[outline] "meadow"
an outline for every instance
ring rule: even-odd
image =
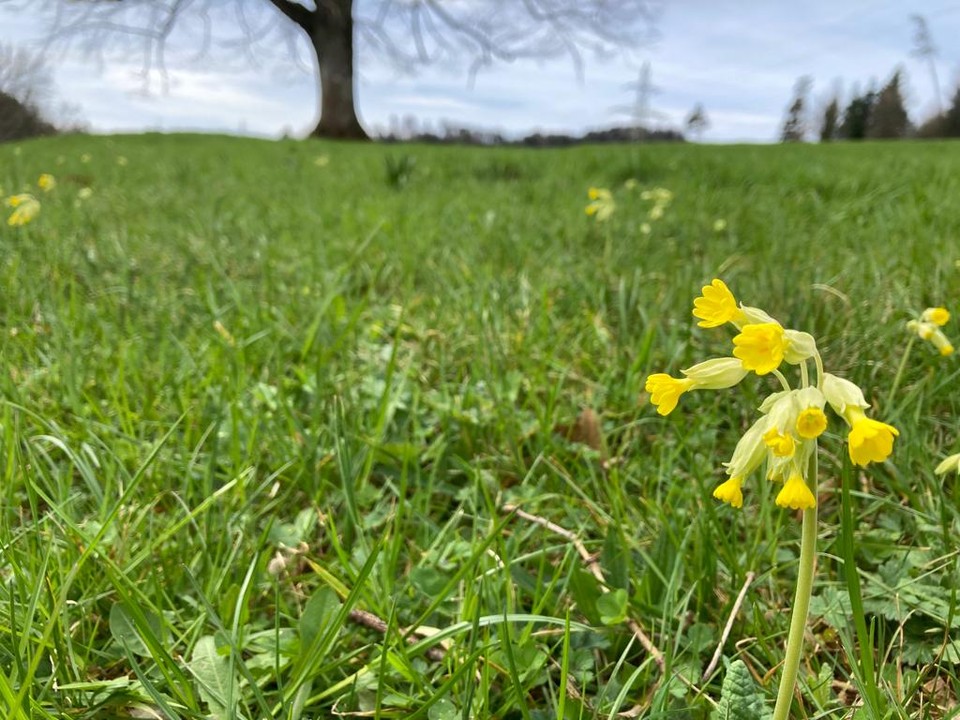
[[[0,226],[0,355],[0,707],[7,718],[506,718],[760,718],[773,705],[800,550],[800,516],[775,506],[772,483],[752,478],[739,511],[710,497],[739,438],[775,382],[753,375],[735,390],[689,393],[669,417],[658,415],[644,390],[646,377],[730,352],[730,332],[697,328],[690,305],[704,284],[721,277],[739,298],[816,337],[828,367],[863,387],[873,415],[901,430],[890,459],[861,470],[844,463],[846,430],[833,419],[821,445],[817,582],[792,718],[942,718],[956,714],[960,656],[957,476],[932,474],[942,457],[960,450],[959,359],[910,340],[904,323],[928,306],[945,306],[956,315],[943,331],[960,339],[960,145],[912,142],[789,146],[602,146],[554,150],[339,144],[184,135],[68,136],[0,146],[0,195],[31,191],[42,203],[39,215],[23,227]],[[589,187],[609,188],[617,207],[603,223],[584,212]],[[642,192],[666,187],[673,198],[655,222]],[[846,474],[852,488],[845,536],[840,482]],[[722,689],[732,661],[740,659],[740,688]],[[42,172],[57,179],[48,193],[35,188]]]

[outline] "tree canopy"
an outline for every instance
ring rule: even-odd
[[[257,63],[281,50],[316,73],[320,89],[320,118],[313,135],[360,139],[366,136],[356,114],[356,56],[378,58],[406,72],[423,64],[464,60],[470,78],[494,62],[511,62],[528,58],[569,58],[579,75],[587,56],[603,56],[642,45],[652,39],[656,0],[381,0],[319,0],[312,2],[277,0],[44,0],[50,42],[75,46],[102,56],[117,49],[128,55],[133,48],[142,56],[144,76],[165,71],[173,44],[195,57],[229,66],[240,60]]]

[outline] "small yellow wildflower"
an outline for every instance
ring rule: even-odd
[[[720,327],[728,322],[734,322],[742,318],[743,313],[737,306],[736,300],[732,293],[723,281],[719,279],[713,279],[710,284],[702,287],[701,295],[694,300],[693,316],[699,319],[698,326],[708,328]]]
[[[954,349],[950,342],[939,326],[931,322],[911,320],[907,324],[908,330],[915,332],[920,338],[931,343],[937,348],[941,355],[946,356],[952,354]]]
[[[657,187],[652,190],[643,191],[640,196],[642,200],[647,201],[651,200],[660,205],[667,205],[673,200],[673,194],[669,189]]]
[[[809,407],[802,410],[797,417],[796,426],[797,434],[804,439],[814,439],[818,437],[826,430],[828,422],[825,414],[821,408],[817,407]]]
[[[639,184],[637,179],[633,178],[628,178],[624,184],[624,188],[628,190],[632,190],[636,188]]]
[[[33,220],[40,212],[40,203],[33,195],[25,193],[12,196],[6,199],[6,204],[10,207],[15,208],[14,212],[10,215],[7,222],[9,226],[22,226],[27,224]]]
[[[725,389],[735,386],[747,375],[741,364],[735,357],[711,358],[681,371],[686,377],[694,381],[696,389],[705,389],[714,390]]]
[[[315,166],[320,167],[324,167],[328,165],[330,160],[329,156],[324,154],[316,157],[314,161]]]
[[[872,462],[882,462],[892,453],[894,438],[899,436],[899,431],[892,426],[867,417],[861,408],[850,406],[844,416],[851,428],[848,437],[848,445],[849,455],[853,463],[859,466],[864,467]]]
[[[801,474],[797,473],[793,473],[789,477],[775,499],[776,504],[780,507],[800,510],[813,509],[816,505],[816,499]]]
[[[815,338],[809,333],[789,329],[785,329],[783,333],[784,337],[784,360],[789,363],[796,365],[808,359],[812,358],[818,354]]]
[[[116,158],[117,166],[124,167],[128,165],[128,158],[122,155],[121,155]]]
[[[942,475],[952,471],[960,473],[960,452],[947,457],[935,468],[934,473],[938,475]]]
[[[651,396],[651,401],[657,408],[657,412],[661,415],[666,416],[676,408],[681,394],[693,388],[695,381],[688,378],[678,379],[664,373],[657,373],[649,376],[646,381],[645,388]]]
[[[615,203],[611,193],[608,189],[591,187],[588,191],[588,196],[591,201],[586,207],[585,211],[588,216],[594,216],[598,222],[604,222],[611,216],[615,209]]]
[[[845,416],[850,408],[866,409],[871,406],[866,402],[863,392],[855,383],[830,373],[824,373],[822,385],[823,394],[829,404],[838,415]]]
[[[735,508],[741,508],[743,504],[742,485],[742,477],[731,477],[720,485],[715,488],[713,492],[713,497],[730,505]]]
[[[694,389],[718,390],[732,387],[740,382],[747,373],[736,358],[726,357],[710,359],[683,370],[684,378],[675,378],[663,373],[650,375],[647,379],[645,388],[651,395],[651,402],[656,406],[660,415],[667,415],[675,408],[681,394]]]
[[[782,458],[791,457],[794,455],[796,448],[796,443],[792,435],[781,433],[777,427],[772,427],[764,434],[763,439],[765,444],[771,451],[774,456]]]
[[[90,187],[83,187],[78,191],[77,195],[78,199],[82,200],[86,200],[92,197],[93,193],[93,189]]]
[[[724,218],[719,218],[713,221],[713,231],[717,233],[723,232],[727,227],[727,222]]]
[[[56,181],[53,175],[45,173],[41,174],[37,182],[37,186],[42,190],[46,192],[53,190],[56,186]]]
[[[941,327],[945,325],[950,320],[950,313],[946,308],[940,307],[932,307],[925,310],[921,317],[921,322],[930,322]]]
[[[932,307],[926,309],[921,315],[919,320],[911,320],[906,323],[907,329],[917,334],[920,338],[933,344],[942,356],[952,355],[955,348],[940,328],[950,320],[950,312],[942,307]]]
[[[656,205],[651,208],[648,214],[649,220],[656,221],[662,218],[664,213],[664,209],[662,205]]]
[[[639,227],[641,234],[646,235],[650,235],[652,231],[652,228],[650,224],[646,222],[642,222]]]
[[[89,163],[92,159],[90,154],[88,153],[83,153],[80,157],[80,161],[85,164]]]
[[[775,323],[761,323],[742,326],[740,334],[734,337],[733,341],[735,348],[732,355],[740,359],[745,369],[754,371],[759,375],[767,374],[778,368],[783,361],[786,347],[783,328]]]

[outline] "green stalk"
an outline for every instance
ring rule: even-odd
[[[902,378],[909,355],[913,345],[916,339],[916,335],[911,334],[903,353],[902,357],[888,395],[885,408],[885,412],[890,412],[890,408],[897,391]]]
[[[787,720],[796,683],[810,601],[812,593],[816,554],[816,541],[818,528],[817,506],[803,512],[801,547],[797,583],[782,675],[772,720]],[[817,494],[817,475],[818,471],[817,452],[815,447],[808,464],[808,481],[815,498]]]

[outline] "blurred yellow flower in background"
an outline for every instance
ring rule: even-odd
[[[33,220],[40,212],[40,203],[32,194],[24,193],[8,197],[5,202],[10,207],[15,208],[13,213],[9,217],[7,222],[9,226],[22,226],[27,224]]]
[[[588,189],[588,197],[591,202],[586,206],[585,211],[588,216],[594,216],[597,222],[604,222],[612,215],[616,207],[612,194],[608,189],[592,187]]]

